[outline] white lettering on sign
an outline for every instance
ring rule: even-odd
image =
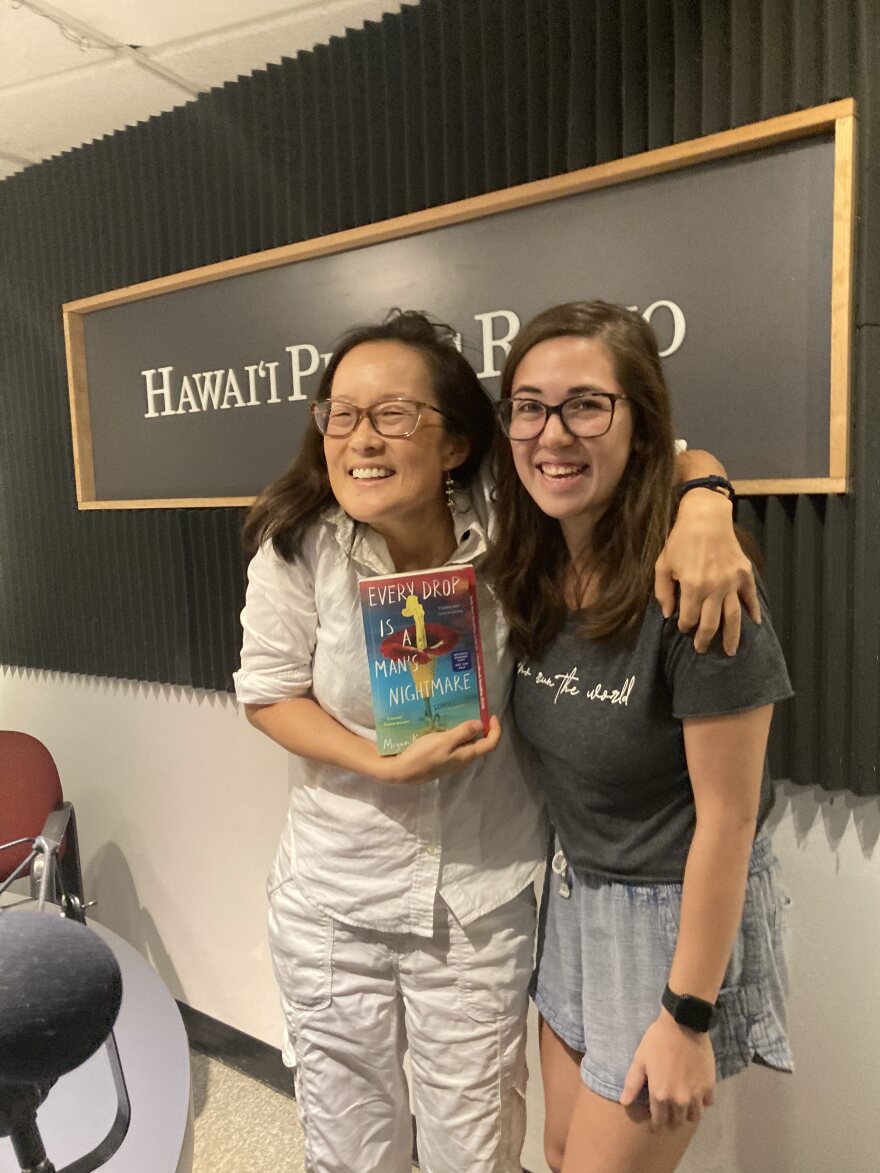
[[[292,393],[288,396],[289,401],[303,400],[308,397],[302,388],[302,379],[313,374],[318,370],[321,357],[317,348],[310,344],[306,343],[285,347],[290,356],[291,380]]]
[[[284,347],[289,363],[290,391],[284,400],[279,392],[278,370],[282,361],[261,359],[238,368],[227,367],[177,374],[173,365],[158,365],[141,371],[146,403],[144,418],[150,419],[288,402],[305,402],[317,391],[319,378],[332,356],[311,343],[299,342]],[[474,319],[480,329],[480,348],[482,367],[478,374],[479,379],[497,378],[521,325],[519,316],[513,310],[495,309],[475,314]],[[657,317],[664,348],[660,352],[661,358],[674,354],[683,344],[686,333],[685,314],[677,303],[668,299],[657,299],[641,312],[638,306],[628,306],[651,324]],[[462,333],[454,333],[452,340],[459,352],[463,349]],[[672,328],[670,340],[666,343],[669,322]]]
[[[166,366],[158,369],[151,369],[140,372],[146,381],[146,389],[148,410],[145,414],[146,418],[153,418],[159,415],[176,415],[176,410],[170,406],[171,389],[170,384],[170,374],[173,370],[173,366]],[[164,402],[164,406],[162,412],[156,411],[156,399],[161,396]],[[154,376],[161,371],[162,383],[160,387],[155,387]]]
[[[509,351],[510,345],[520,329],[520,319],[514,311],[506,310],[496,310],[474,315],[476,321],[480,323],[482,330],[482,368],[477,377],[482,379],[497,377],[501,372],[500,367],[496,369],[494,363],[495,350],[502,350],[501,366]],[[507,332],[496,336],[494,332],[494,324],[497,318],[506,322]]]
[[[684,340],[686,331],[685,317],[680,307],[674,302],[667,300],[659,300],[652,303],[641,315],[650,325],[655,312],[659,309],[664,309],[671,315],[673,326],[672,338],[666,349],[658,351],[660,358],[667,357],[676,352],[681,346]]]

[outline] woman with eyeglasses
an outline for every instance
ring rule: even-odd
[[[513,672],[505,624],[480,571],[489,540],[489,513],[480,471],[496,430],[491,402],[448,331],[419,314],[395,312],[385,323],[353,330],[340,341],[326,367],[313,410],[314,425],[289,471],[260,495],[247,521],[246,536],[257,550],[250,564],[238,695],[252,724],[295,755],[289,819],[270,878],[270,946],[287,1025],[286,1060],[296,1067],[297,1098],[310,1173],[409,1173],[413,1136],[403,1054],[409,1049],[421,1168],[431,1173],[510,1173],[518,1169],[525,1122],[524,1032],[535,917],[533,883],[547,847],[540,804],[507,711]],[[395,758],[377,752],[358,588],[361,577],[458,563],[475,563],[491,722],[485,738],[478,721],[427,734]],[[721,596],[742,571],[723,503],[715,499],[692,512],[679,534],[680,578],[703,578],[706,562],[720,561]],[[704,471],[697,456],[687,471]]]
[[[541,1017],[540,1044],[546,1106],[545,1148],[550,1168],[570,1173],[667,1173],[677,1167],[719,1080],[755,1061],[787,1072],[792,1067],[785,1026],[784,908],[769,841],[762,829],[773,800],[765,751],[774,704],[792,695],[787,673],[762,595],[763,623],[745,619],[740,651],[733,659],[715,644],[702,656],[652,597],[652,566],[667,538],[676,500],[670,403],[654,336],[640,316],[600,301],[555,306],[524,326],[512,344],[503,375],[499,417],[509,442],[498,450],[498,535],[490,567],[519,661],[514,692],[515,722],[534,752],[556,839],[545,886],[533,996]]]

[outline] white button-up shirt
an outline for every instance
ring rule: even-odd
[[[490,712],[499,716],[503,732],[497,750],[455,774],[413,785],[389,785],[343,768],[296,757],[288,823],[279,848],[273,879],[279,883],[294,873],[306,899],[340,921],[364,928],[432,935],[435,899],[438,893],[463,925],[494,909],[529,885],[543,861],[547,841],[540,801],[534,790],[534,763],[515,731],[509,707],[513,670],[506,625],[488,587],[479,581],[479,564],[487,548],[487,513],[482,492],[475,490],[475,504],[454,518],[458,545],[448,565],[474,563],[477,567],[479,613]],[[241,703],[264,705],[307,695],[352,733],[376,741],[368,664],[358,589],[360,578],[395,573],[383,538],[334,507],[306,532],[299,554],[288,564],[266,543],[249,566],[241,667],[235,676],[236,694]]]

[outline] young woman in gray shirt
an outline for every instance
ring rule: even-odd
[[[769,842],[761,829],[773,799],[765,753],[773,706],[792,692],[763,597],[763,623],[744,615],[739,653],[731,658],[716,641],[700,655],[669,599],[663,608],[652,596],[653,571],[674,515],[674,458],[670,403],[653,333],[639,316],[617,306],[591,301],[554,307],[524,326],[512,346],[502,381],[499,417],[509,443],[501,446],[498,465],[497,540],[491,568],[519,659],[514,698],[516,723],[539,756],[540,778],[557,838],[544,898],[538,963],[532,989],[541,1017],[541,1056],[547,1108],[546,1147],[549,1165],[566,1173],[664,1173],[677,1167],[717,1082],[754,1061],[790,1070],[784,1011],[783,911]],[[733,494],[724,478],[710,477],[693,492]]]

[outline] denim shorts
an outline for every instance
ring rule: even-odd
[[[573,873],[558,849],[546,876],[539,928],[538,957],[530,991],[540,1014],[557,1035],[575,1051],[583,1053],[581,1076],[586,1085],[604,1098],[619,1100],[630,1063],[646,1029],[656,1018],[674,954],[680,917],[682,884],[624,884]],[[778,867],[768,838],[759,835],[752,852],[743,917],[719,997],[719,1012],[711,1033],[718,1080],[734,1075],[753,1061],[787,1072],[793,1067],[786,1031],[785,996],[787,989],[786,947],[789,898],[778,881]]]

